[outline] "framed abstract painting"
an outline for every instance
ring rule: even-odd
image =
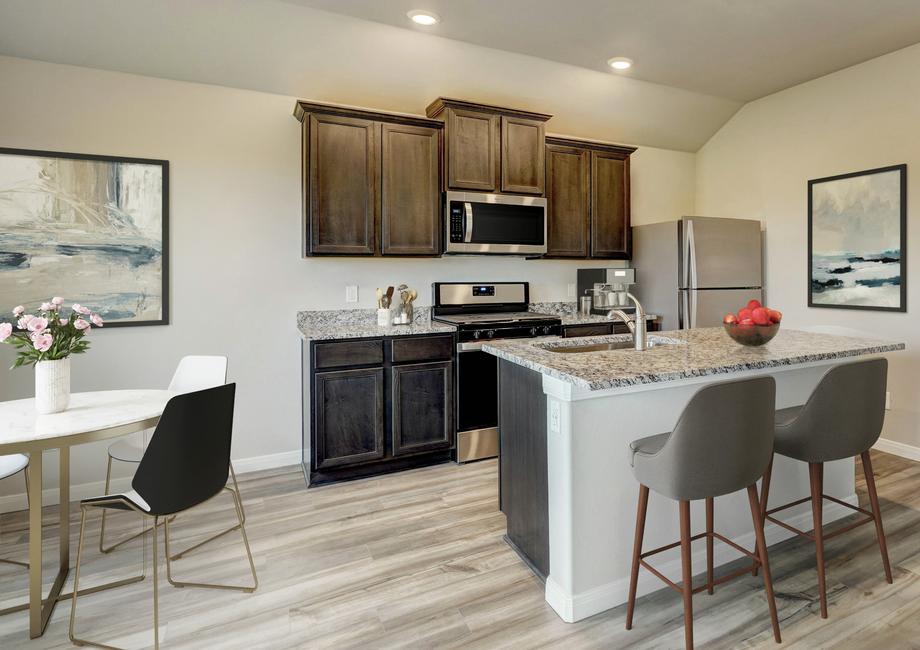
[[[53,295],[93,308],[104,317],[107,327],[168,324],[169,320],[168,279],[168,161],[0,148],[0,310],[23,304],[30,310]]]
[[[907,232],[907,166],[903,164],[808,181],[808,255],[809,273],[808,306],[815,307],[906,312],[907,292]]]

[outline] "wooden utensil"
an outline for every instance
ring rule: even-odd
[[[389,308],[392,303],[392,298],[394,291],[394,286],[389,286],[386,291],[386,299],[384,307]]]
[[[377,289],[376,287],[376,295],[377,305],[378,309],[383,308],[382,302],[382,298],[383,294],[382,290],[378,287]]]

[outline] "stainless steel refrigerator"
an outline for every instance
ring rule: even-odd
[[[753,298],[763,301],[761,222],[752,220],[704,217],[684,217],[679,220],[633,227],[633,267],[637,269],[634,290],[647,312],[661,315],[663,329],[683,329],[721,325],[724,314],[737,311]]]

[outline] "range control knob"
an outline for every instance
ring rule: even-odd
[[[539,330],[538,329],[537,327],[533,327],[531,328],[530,329],[530,334],[531,336],[535,336],[537,335]]]
[[[549,326],[544,326],[542,329],[543,334],[550,334],[552,330],[553,329]]]
[[[486,336],[489,338],[493,338],[495,334],[495,331],[493,330],[489,330],[486,332]]]
[[[481,330],[475,330],[473,333],[473,337],[474,339],[478,339],[480,338],[482,334]]]

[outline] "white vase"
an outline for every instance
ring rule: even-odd
[[[50,414],[64,411],[68,407],[70,395],[70,357],[64,359],[44,361],[39,361],[35,366],[35,407],[38,414]]]

